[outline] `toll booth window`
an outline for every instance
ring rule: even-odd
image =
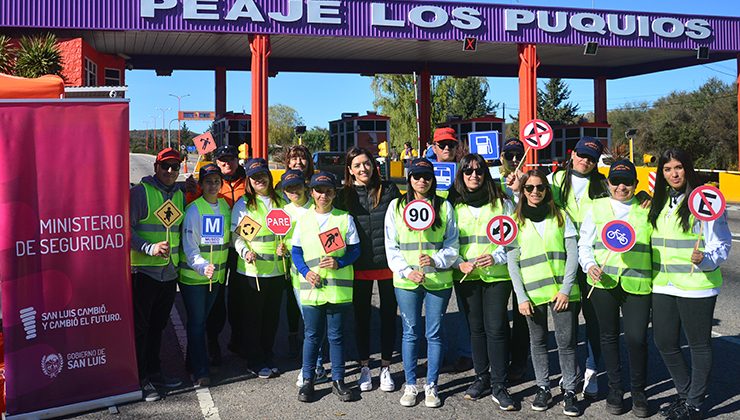
[[[542,160],[551,160],[552,158],[552,150],[551,150],[553,146],[551,144],[551,146],[544,149],[540,150],[538,154],[538,158]]]
[[[337,154],[318,154],[318,165],[321,169],[321,167],[331,166],[344,165],[344,158],[345,158],[343,154]]]
[[[361,120],[359,121],[358,122],[358,130],[361,131],[375,131],[375,121],[369,120]]]
[[[97,79],[97,64],[91,60],[85,57],[84,61],[85,65],[84,74],[85,72],[85,86],[98,86]]]
[[[581,136],[580,132],[580,128],[569,128],[565,130],[566,132],[565,137],[570,138],[580,138]]]
[[[345,132],[354,132],[354,122],[352,121],[350,121],[345,123]]]
[[[565,158],[564,142],[565,141],[561,138],[554,140],[554,154],[553,159],[561,159]]]
[[[584,128],[584,136],[597,137],[597,129],[595,128]]]
[[[598,131],[598,137],[603,138],[608,138],[608,128],[599,128]]]
[[[492,130],[497,131],[501,132],[499,133],[504,133],[503,126],[503,124],[501,123],[492,123]]]
[[[337,133],[338,131],[338,125],[340,125],[336,123],[332,123],[331,125],[330,123],[330,134],[333,135]]]
[[[121,86],[121,72],[119,69],[105,68],[105,86]]]
[[[376,131],[387,131],[387,121],[383,120],[376,120],[375,123]]]
[[[229,131],[232,132],[245,132],[250,131],[250,121],[246,120],[231,120],[233,121],[229,121]]]
[[[460,129],[458,133],[459,134],[465,134],[473,131],[473,127],[472,123],[464,123],[460,125]]]
[[[579,140],[578,138],[573,138],[575,139],[566,139],[566,149],[569,150],[574,150],[576,145]]]
[[[475,131],[491,131],[492,129],[492,124],[490,123],[483,122],[479,122],[475,124]]]

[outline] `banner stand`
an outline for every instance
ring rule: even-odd
[[[128,393],[122,394],[83,402],[62,406],[15,415],[6,415],[5,420],[30,420],[51,418],[74,414],[81,413],[98,409],[106,408],[133,401],[137,401],[142,399],[142,391],[135,391]]]

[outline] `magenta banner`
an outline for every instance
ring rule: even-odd
[[[8,414],[18,414],[66,406],[89,402],[139,391],[135,354],[129,267],[128,200],[129,159],[128,154],[128,101],[100,102],[64,100],[43,101],[0,101],[0,144],[6,157],[0,176],[0,270]]]

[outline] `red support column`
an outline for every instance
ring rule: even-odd
[[[250,35],[249,40],[250,44],[251,56],[252,94],[252,104],[251,116],[252,125],[251,140],[252,157],[257,157],[268,158],[268,58],[271,52],[270,38],[269,35]]]
[[[226,113],[226,67],[216,67],[215,74],[215,112],[217,117],[219,117]]]
[[[740,54],[738,54],[737,59],[737,75],[736,86],[738,91],[737,96],[737,104],[738,126],[738,168],[740,171]]]
[[[535,44],[518,44],[519,70],[519,123],[520,127],[537,116],[537,76],[536,71],[539,64]],[[530,151],[525,158],[525,164],[533,164],[537,163],[537,157],[535,149]]]
[[[594,96],[595,118],[595,123],[608,123],[607,112],[607,97],[606,80],[604,77],[594,78]]]
[[[431,138],[431,76],[427,66],[421,71],[419,87],[420,87],[419,104],[420,143],[418,153],[421,158],[422,154]]]

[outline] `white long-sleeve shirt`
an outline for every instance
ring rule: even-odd
[[[593,215],[591,210],[584,217],[580,230],[580,238],[578,242],[578,247],[579,263],[583,271],[587,274],[590,267],[596,265],[593,249],[597,237],[596,226],[593,220]],[[610,202],[614,215],[614,220],[621,220],[626,221],[635,198],[632,198],[629,202],[623,203],[617,200],[610,198]]]
[[[244,258],[249,249],[245,240],[239,235],[234,233],[243,217],[247,215],[245,196],[242,196],[234,205],[232,209],[231,220],[231,226],[230,228],[232,233],[232,243],[238,255],[242,258]],[[257,199],[261,200],[269,212],[273,207],[272,202],[268,196],[262,196],[258,195]],[[262,226],[262,229],[267,229],[267,226]]]
[[[385,246],[387,259],[390,270],[405,279],[418,265],[418,261],[407,262],[401,253],[400,247],[398,241],[398,236],[395,218],[397,201],[400,199],[393,199],[389,205],[385,217],[384,225],[385,235]],[[442,248],[431,256],[437,269],[450,269],[457,260],[459,253],[459,234],[452,206],[446,199],[442,204],[445,208],[447,216],[446,219],[446,229]]]
[[[187,261],[188,266],[200,275],[204,276],[206,267],[212,262],[207,258],[212,258],[208,254],[202,255],[200,251],[201,229],[202,218],[196,205],[191,205],[186,210],[184,219],[181,228],[181,245]],[[220,214],[220,210],[218,202],[214,204],[208,203],[211,207],[216,215]]]

